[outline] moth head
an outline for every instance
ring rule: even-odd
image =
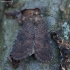
[[[40,10],[37,8],[33,9],[26,9],[21,11],[23,17],[22,18],[23,23],[25,21],[29,18],[32,17],[33,18],[33,16],[38,15],[40,15]],[[38,18],[36,17],[34,17],[34,21],[35,19],[37,22]]]
[[[40,14],[40,10],[37,8],[33,9],[26,9],[21,11],[23,15],[28,16],[39,15]]]

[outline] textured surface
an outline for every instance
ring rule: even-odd
[[[3,22],[3,27],[5,29],[4,34],[4,38],[3,35],[0,36],[0,52],[3,52],[1,53],[0,54],[0,70],[59,70],[58,54],[58,50],[56,45],[53,43],[52,48],[53,54],[52,52],[53,56],[53,60],[49,63],[43,63],[39,62],[36,58],[35,60],[34,57],[29,57],[28,59],[24,60],[21,61],[19,67],[17,69],[13,69],[12,65],[11,64],[11,63],[8,58],[12,49],[12,47],[13,45],[19,30],[21,28],[18,24],[17,21],[16,21],[13,19],[8,19],[4,17],[4,22],[3,20],[4,24]],[[45,18],[46,16],[46,19],[48,23],[47,22],[49,29],[50,30],[54,31],[58,28],[60,27],[57,27],[58,23],[57,25],[58,21],[56,20],[60,18],[58,17],[62,15],[59,15],[59,9],[58,7],[61,2],[61,0],[55,0],[57,1],[53,0],[14,0],[16,3],[16,7],[14,8],[10,8],[5,11],[10,11],[17,10],[19,9],[20,11],[20,4],[24,3],[23,9],[24,7],[26,8],[30,7],[28,8],[34,7],[32,8],[40,7],[44,7],[41,9],[43,14],[42,16],[44,15]],[[65,3],[63,5],[65,8],[65,4],[66,2],[67,0],[65,0]],[[2,42],[3,38],[5,39],[5,42]],[[0,31],[1,35],[3,30],[3,29],[1,30]],[[7,49],[4,49],[4,51],[1,49],[5,48]],[[0,2],[1,3],[0,6],[2,3]],[[50,16],[47,16],[48,15]]]

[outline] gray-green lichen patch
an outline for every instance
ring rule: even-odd
[[[15,20],[9,19],[4,19],[4,31],[5,29],[4,34],[4,38],[5,42],[4,46],[8,47],[6,48],[8,49],[4,50],[4,55],[2,59],[3,60],[0,68],[4,69],[3,68],[7,65],[4,65],[8,63],[7,62],[10,52],[12,48],[13,43],[16,38],[19,28],[18,24]]]
[[[4,48],[3,48],[5,43],[4,40],[4,30],[3,23],[3,19],[4,9],[4,5],[5,4],[1,3],[1,0],[0,1],[0,66],[1,68],[1,64],[3,60],[4,54]],[[1,69],[0,68],[0,70],[1,70]]]
[[[64,24],[62,26],[64,33],[63,31],[64,35],[63,33],[65,39],[68,40],[69,36],[70,28],[69,24],[66,22],[64,22]]]
[[[49,64],[46,64],[46,63],[42,63],[36,60],[34,57],[33,58],[32,57],[30,57],[25,61],[25,63],[23,64],[23,61],[21,65],[21,68],[25,69],[25,70],[49,70]],[[24,65],[24,66],[23,65]]]
[[[4,43],[4,29],[3,29],[3,25],[2,24],[0,24],[0,63],[1,63],[2,60],[2,57],[3,57],[3,47],[5,43]],[[0,64],[1,65],[1,64]]]

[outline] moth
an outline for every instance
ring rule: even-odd
[[[44,63],[51,61],[52,57],[52,48],[51,50],[52,44],[50,35],[48,31],[48,28],[44,19],[42,15],[41,17],[41,13],[40,9],[36,8],[34,9],[26,9],[19,12],[17,11],[5,13],[7,17],[13,16],[11,17],[16,18],[20,25],[22,25],[22,27],[19,31],[17,37],[17,38],[14,43],[12,50],[10,54],[10,58],[12,59],[12,63],[14,67],[17,67],[19,64],[20,60],[25,59],[29,56],[32,56],[30,55],[34,54],[35,58],[40,61],[42,62],[46,62]]]

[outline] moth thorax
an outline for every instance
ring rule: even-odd
[[[34,24],[34,25],[38,25],[39,23],[40,20],[41,22],[41,18],[37,16],[35,16],[33,20]]]

